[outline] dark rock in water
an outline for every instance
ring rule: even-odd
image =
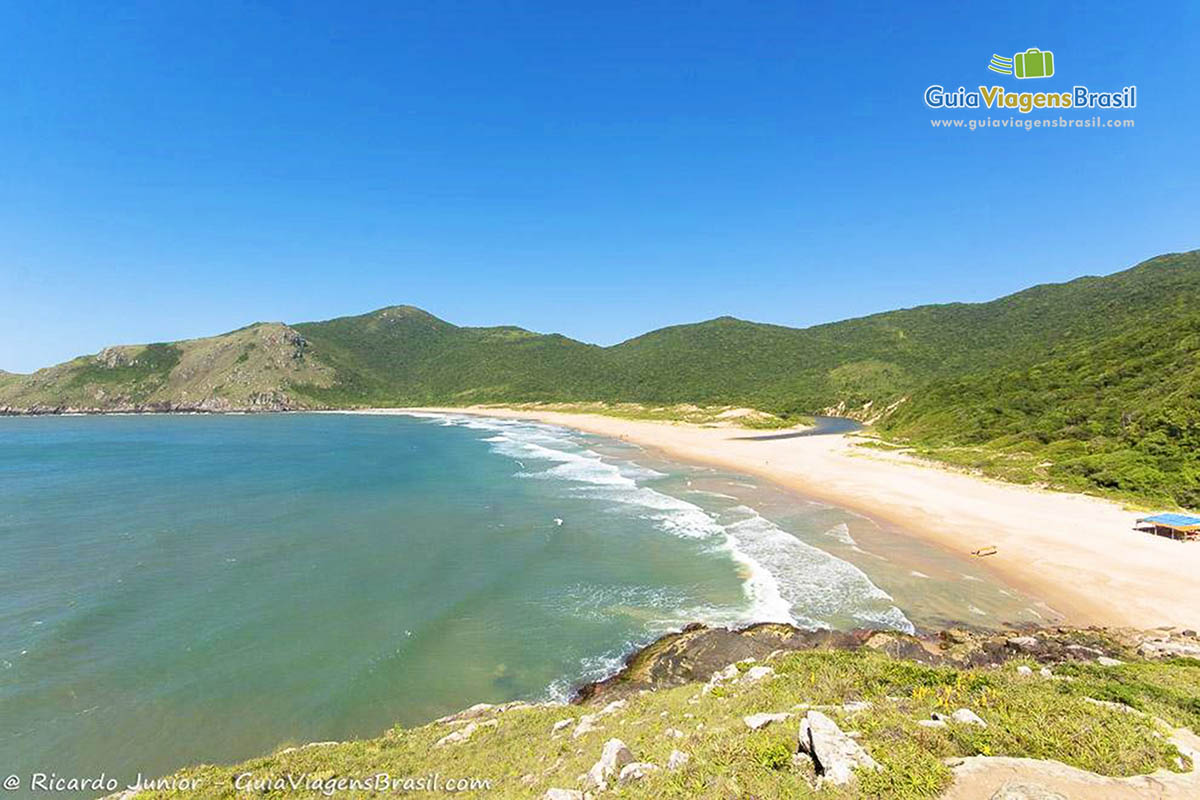
[[[706,682],[713,673],[733,663],[750,658],[760,659],[777,650],[840,649],[856,649],[875,632],[867,631],[838,632],[802,630],[788,624],[762,623],[740,629],[712,628],[695,622],[677,633],[669,634],[628,657],[622,670],[609,678],[582,686],[576,693],[574,702],[589,702],[603,697],[606,701],[648,689],[668,688],[694,682]]]
[[[926,636],[875,630],[804,630],[782,623],[759,623],[740,629],[712,628],[695,622],[677,633],[668,634],[628,657],[622,670],[608,678],[581,686],[572,700],[577,703],[607,702],[642,691],[706,682],[717,672],[746,659],[763,660],[772,653],[818,649],[856,650],[865,647],[894,657],[932,665],[944,664],[959,667],[981,667],[1001,664],[1016,658],[1033,659],[1042,664],[1055,664],[1072,661],[1093,662],[1099,657],[1129,659],[1140,653],[1145,657],[1163,657],[1200,652],[1200,648],[1185,634],[1150,633],[1119,629],[1031,628],[988,631],[956,628]]]

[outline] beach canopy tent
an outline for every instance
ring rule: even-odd
[[[1200,539],[1200,517],[1177,513],[1164,513],[1138,519],[1138,529],[1172,538],[1189,540]]]

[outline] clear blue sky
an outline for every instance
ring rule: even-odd
[[[24,372],[111,344],[204,336],[260,320],[307,321],[410,302],[458,324],[515,324],[607,345],[657,326],[726,315],[799,326],[926,302],[988,299],[1040,282],[1111,272],[1158,253],[1200,247],[1197,3],[1117,8],[1115,4],[830,4],[715,2],[62,3],[4,3],[0,21],[0,368]],[[1135,130],[934,131],[921,95],[930,83],[1022,89],[1139,87],[1135,118]],[[1058,76],[1042,82],[1001,78],[985,70],[989,57],[1035,46],[1055,51]]]

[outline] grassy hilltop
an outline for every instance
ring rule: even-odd
[[[109,349],[25,376],[0,375],[0,409],[23,411],[144,409],[259,410],[434,404],[572,402],[753,407],[791,421],[829,408],[876,422],[878,433],[922,453],[1015,480],[1132,497],[1156,504],[1200,505],[1200,251],[1160,256],[1121,273],[1032,288],[988,303],[931,305],[800,329],[726,318],[664,328],[607,348],[514,327],[458,327],[411,306],[396,306],[353,317],[291,325],[264,323],[208,339]]]
[[[984,770],[985,798],[1005,782],[1003,757],[1038,759],[1023,766],[1036,774],[1035,786],[1056,779],[1052,760],[1096,775],[1071,774],[1091,783],[1092,797],[1130,797],[1122,782],[1101,779],[1158,772],[1156,797],[1187,797],[1199,785],[1186,746],[1180,751],[1171,729],[1200,724],[1200,661],[1179,655],[1149,658],[1105,633],[1064,630],[994,636],[971,654],[969,637],[944,636],[940,646],[896,634],[874,633],[858,647],[825,643],[791,651],[779,649],[791,635],[780,626],[757,626],[758,659],[742,660],[716,677],[694,675],[692,682],[662,681],[646,690],[594,696],[585,705],[525,704],[482,706],[412,729],[395,728],[374,739],[289,747],[238,765],[190,767],[173,777],[194,787],[179,791],[177,783],[137,796],[146,800],[191,797],[318,798],[341,779],[340,797],[387,796],[348,782],[375,775],[484,781],[455,795],[485,798],[541,798],[551,789],[586,790],[580,777],[593,766],[609,739],[620,738],[636,761],[655,765],[643,778],[619,784],[613,774],[606,791],[585,796],[621,798],[934,798],[962,776],[965,760]],[[877,770],[859,768],[846,785],[821,784],[813,760],[796,757],[798,726],[810,709],[827,715],[879,765]],[[681,648],[703,661],[706,647],[685,641],[694,631],[671,635],[631,661],[629,680],[662,671],[662,649]],[[758,714],[778,715],[760,728],[750,725]],[[974,722],[951,716],[961,708],[975,714]],[[1196,651],[1195,639],[1185,639],[1181,648]],[[300,787],[281,785],[290,774]]]

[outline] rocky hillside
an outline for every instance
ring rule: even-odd
[[[278,323],[261,323],[216,337],[147,345],[116,346],[29,375],[0,377],[0,411],[43,413],[86,411],[181,411],[280,410],[309,407],[312,401],[293,394],[289,388],[298,383],[319,388],[333,383],[333,370],[307,355],[307,342],[295,329]]]
[[[989,303],[933,305],[801,329],[747,322],[730,317],[661,329],[607,348],[509,326],[477,328],[456,326],[411,306],[395,306],[358,316],[300,324],[261,323],[212,338],[150,345],[115,347],[25,376],[0,376],[0,405],[16,411],[64,408],[192,407],[234,408],[440,404],[591,401],[746,406],[783,414],[813,412],[832,407],[863,415],[918,394],[924,427],[954,411],[953,387],[978,386],[1005,374],[1047,380],[1048,363],[1065,362],[1058,375],[1077,357],[1103,360],[1100,378],[1122,387],[1143,370],[1120,369],[1121,360],[1162,352],[1162,359],[1144,364],[1155,372],[1156,397],[1169,397],[1183,367],[1193,368],[1195,333],[1200,317],[1200,251],[1159,257],[1115,275],[1036,287]],[[1060,401],[1073,380],[1046,383]],[[923,431],[908,411],[897,427],[907,431]],[[1081,392],[1101,388],[1092,376],[1079,376]],[[1170,331],[1169,342],[1147,337],[1153,331]],[[972,436],[991,424],[983,420],[970,424]]]
[[[262,796],[266,797],[379,796],[401,791],[450,790],[465,797],[579,800],[586,798],[1054,798],[1192,798],[1200,796],[1200,740],[1191,734],[1200,722],[1200,643],[1194,632],[1135,632],[1057,629],[978,633],[959,630],[928,639],[880,632],[806,632],[782,625],[758,625],[739,632],[693,626],[634,655],[620,675],[582,690],[578,704],[536,703],[481,704],[418,728],[390,730],[376,740],[284,746],[273,754],[232,766],[199,766],[182,771],[137,798]]]
[[[1036,287],[988,303],[923,306],[802,329],[725,318],[657,330],[608,348],[513,327],[459,327],[410,306],[388,307],[369,314],[295,325],[260,324],[209,339],[112,348],[25,376],[0,376],[0,411],[19,413],[77,410],[257,410],[492,403],[635,403],[651,406],[749,407],[773,414],[784,424],[827,408],[876,422],[882,435],[931,455],[1014,480],[1133,497],[1161,505],[1200,506],[1200,251],[1162,256],[1116,274]]]

